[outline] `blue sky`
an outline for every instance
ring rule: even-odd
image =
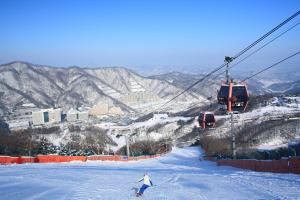
[[[20,60],[40,64],[59,66],[67,66],[76,65],[86,67],[115,66],[122,66],[142,70],[150,70],[158,67],[172,69],[198,69],[202,68],[211,69],[221,64],[225,55],[233,55],[275,26],[280,22],[300,9],[300,0],[294,0],[216,0],[203,1],[199,0],[192,1],[186,0],[179,1],[155,0],[143,1],[85,0],[0,0],[0,64],[16,60]],[[259,67],[269,64],[296,51],[300,50],[300,26],[299,26],[271,45],[262,52],[245,63],[244,67],[248,66]],[[299,15],[294,21],[288,24],[282,31],[300,20]],[[300,59],[295,59],[291,64],[299,63]]]

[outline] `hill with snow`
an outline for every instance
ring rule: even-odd
[[[265,73],[251,79],[246,82],[249,92],[254,95],[261,95],[269,93],[283,93],[290,94],[299,93],[300,89],[299,82],[300,78],[300,74],[295,66],[294,70],[287,72],[289,73],[271,72]],[[192,73],[185,73],[173,71],[173,72],[149,76],[149,78],[157,79],[169,82],[179,88],[185,89],[197,81],[203,78],[207,73],[200,73],[196,74]],[[217,72],[196,85],[190,90],[195,93],[207,97],[211,97],[215,98],[220,87],[221,82],[224,81],[225,73],[221,73]],[[235,81],[240,81],[256,72],[234,72],[231,75]]]
[[[171,98],[183,90],[173,85],[168,82],[156,79],[145,78],[132,71],[125,68],[85,68],[75,67],[63,68],[32,64],[24,62],[14,62],[0,65],[0,94],[1,98],[0,105],[0,109],[5,111],[10,110],[23,103],[32,103],[38,107],[42,108],[49,107],[61,107],[64,109],[74,108],[82,106],[86,106],[90,107],[100,102],[116,105],[120,107],[125,111],[129,112],[136,110],[123,99],[137,94],[144,93],[151,96],[159,102]],[[194,101],[203,98],[199,95],[190,93],[186,93],[177,100],[182,101]]]

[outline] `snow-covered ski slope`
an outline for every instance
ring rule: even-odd
[[[108,199],[115,200],[138,199],[133,194],[136,189],[141,185],[135,181],[141,178],[144,172],[148,172],[152,179],[155,186],[146,190],[144,196],[139,198],[146,200],[159,199],[163,200],[168,199],[172,200],[195,199],[195,200],[204,199],[300,199],[300,176],[293,174],[283,174],[261,173],[226,167],[217,167],[214,162],[204,161],[199,161],[199,157],[202,152],[197,148],[188,148],[184,149],[175,149],[169,154],[163,157],[155,159],[133,162],[98,162],[76,163],[52,164],[28,164],[20,165],[0,166],[0,199],[53,199],[57,200],[62,199],[82,199],[86,200],[91,199],[104,200]]]

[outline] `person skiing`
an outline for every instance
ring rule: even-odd
[[[136,195],[137,197],[142,196],[144,192],[148,187],[153,186],[153,184],[148,174],[146,173],[144,173],[144,177],[137,181],[139,182],[143,181],[143,184],[139,190]]]

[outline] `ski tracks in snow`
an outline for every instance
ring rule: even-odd
[[[253,190],[257,194],[262,196],[262,199],[266,198],[266,195],[269,195],[268,199],[284,200],[291,199],[300,199],[299,193],[300,192],[296,190],[299,189],[299,182],[297,181],[296,180],[297,184],[295,185],[295,181],[292,181],[288,179],[277,178],[277,175],[276,175],[269,173],[263,173],[251,172],[246,170],[246,171],[239,173],[234,174],[226,177],[229,178],[238,185],[241,185],[246,188],[249,188],[249,190]],[[268,176],[273,176],[270,178],[274,181],[270,181]],[[278,186],[280,186],[282,190],[278,190]]]
[[[135,162],[122,163],[114,162],[65,163],[59,164],[34,164],[22,165],[0,166],[0,187],[1,199],[19,200],[19,199],[32,200],[38,199],[75,200],[130,200],[134,199],[151,200],[184,200],[227,199],[233,200],[264,199],[283,199],[300,200],[299,192],[300,184],[300,176],[293,174],[282,174],[262,173],[228,167],[218,167],[215,163],[206,161],[199,161],[198,158],[201,153],[198,148],[189,148],[185,149],[176,149],[171,153],[160,158]],[[147,189],[142,197],[135,197],[135,191],[142,185],[136,181],[142,176],[144,172],[148,172],[155,186]]]

